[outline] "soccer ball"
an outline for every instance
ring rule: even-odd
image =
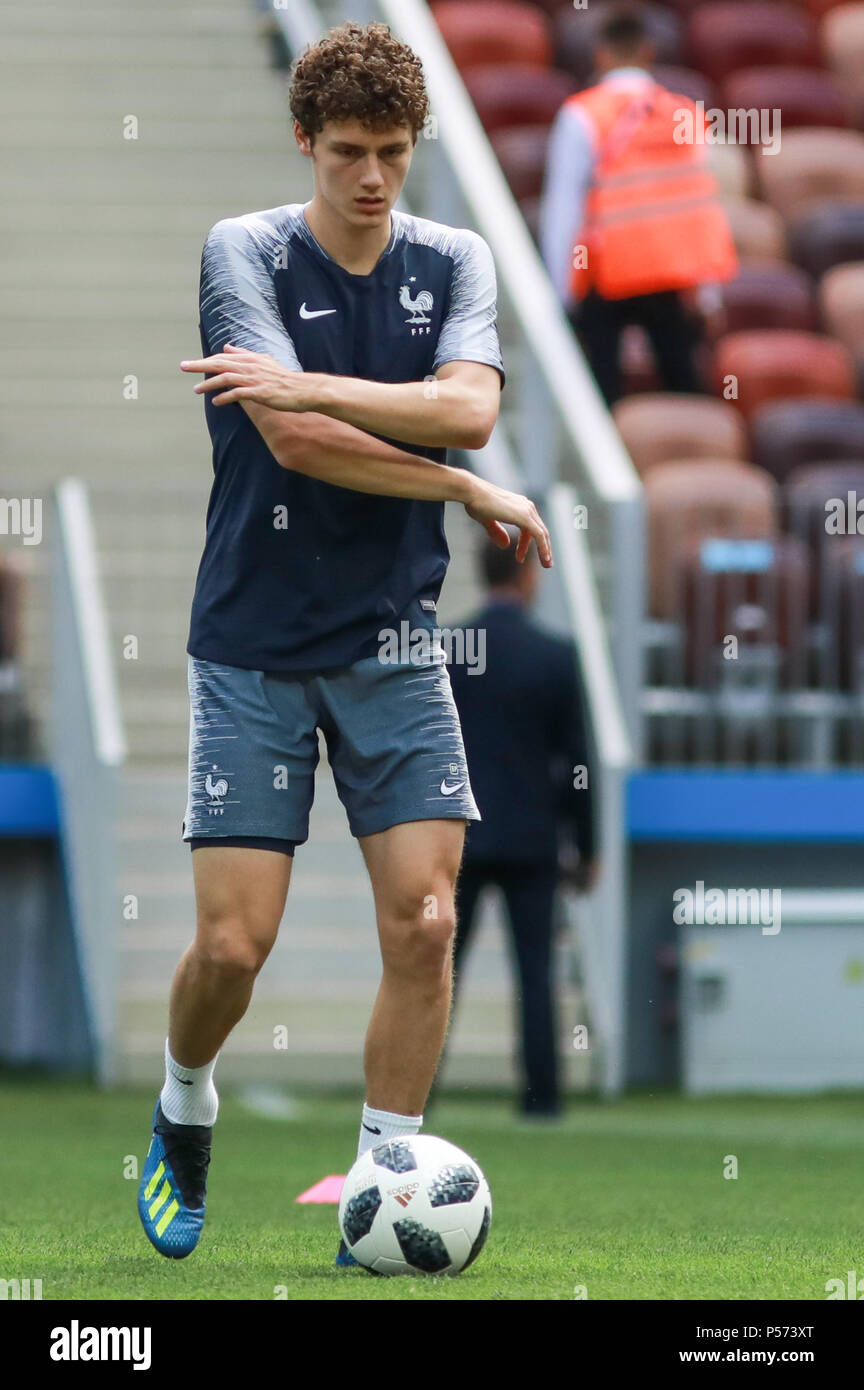
[[[362,1266],[378,1274],[457,1274],[476,1259],[487,1239],[492,1207],[488,1185],[480,1168],[467,1153],[442,1138],[428,1135],[407,1135],[382,1143],[359,1157],[345,1179],[339,1206],[339,1225],[348,1249]]]

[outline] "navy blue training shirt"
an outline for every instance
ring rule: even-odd
[[[262,671],[320,671],[350,664],[379,651],[379,631],[409,619],[413,626],[435,626],[434,610],[449,560],[442,502],[393,498],[357,492],[281,468],[239,402],[217,407],[205,394],[205,412],[213,446],[214,480],[208,508],[205,547],[198,573],[187,650],[193,657]],[[369,276],[347,272],[316,241],[303,215],[304,205],[294,204],[220,221],[208,235],[201,258],[200,331],[204,356],[222,352],[226,342],[270,355],[287,368],[394,383],[424,380],[449,361],[464,360],[488,364],[504,375],[496,324],[496,277],[491,252],[481,236],[393,210],[390,242]],[[443,464],[447,450],[387,440],[404,450]]]

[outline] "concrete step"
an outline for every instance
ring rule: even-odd
[[[123,377],[131,370],[138,377],[140,404],[149,406],[152,391],[160,392],[168,385],[189,392],[198,378],[183,375],[178,368],[182,353],[201,355],[197,323],[171,326],[168,336],[161,325],[150,332],[142,332],[130,324],[113,323],[110,333],[96,332],[88,346],[88,370],[84,373],[69,366],[81,328],[68,320],[63,336],[58,333],[50,345],[39,346],[33,321],[27,321],[27,342],[0,348],[0,369],[6,378],[22,383],[43,379],[42,405],[46,405],[44,381],[49,379],[68,394],[70,381],[74,380],[76,390],[91,391],[93,382],[101,391],[108,382],[117,397],[123,389]],[[201,401],[193,396],[193,403],[200,411]],[[197,422],[203,425],[203,410]]]
[[[140,415],[136,418],[128,403],[101,407],[71,405],[62,411],[24,409],[16,403],[4,408],[4,437],[15,439],[15,472],[21,475],[31,463],[42,472],[48,469],[51,482],[70,476],[83,476],[97,488],[100,480],[110,481],[118,476],[145,478],[150,489],[157,490],[160,481],[167,481],[171,470],[204,475],[210,464],[210,451],[206,436],[187,419],[187,406],[151,412],[145,438],[142,432]],[[7,495],[34,496],[30,487]],[[149,471],[154,457],[161,463],[157,472]]]
[[[28,114],[24,126],[0,126],[0,149],[26,152],[38,161],[53,153],[66,152],[73,163],[91,158],[98,150],[106,160],[134,159],[143,150],[149,155],[159,154],[166,162],[178,157],[186,166],[192,153],[224,151],[225,156],[244,154],[259,142],[263,150],[278,149],[282,140],[293,139],[286,116],[284,130],[274,131],[271,110],[263,138],[264,109],[232,113],[231,121],[216,129],[212,116],[203,117],[200,107],[192,114],[166,112],[161,104],[155,109],[136,110],[127,105],[112,110],[106,107],[84,114],[67,114],[60,124],[57,114],[40,111]],[[128,119],[130,115],[136,117],[134,126]]]
[[[4,199],[12,204],[37,205],[50,202],[55,208],[78,196],[83,182],[93,189],[102,189],[120,202],[138,206],[151,198],[159,199],[166,217],[175,201],[180,202],[188,189],[217,186],[219,178],[231,185],[229,206],[245,206],[245,210],[269,208],[286,203],[285,179],[278,166],[288,153],[288,137],[275,139],[272,128],[261,135],[254,148],[226,161],[216,141],[205,149],[182,148],[169,155],[142,142],[124,141],[114,156],[106,157],[105,151],[80,149],[74,158],[58,166],[55,158],[34,159],[32,152],[18,146],[5,157]]]
[[[146,244],[151,236],[161,237],[169,226],[179,245],[188,243],[199,257],[207,231],[221,218],[240,214],[251,209],[242,206],[231,191],[196,184],[189,191],[189,198],[170,207],[170,219],[166,219],[166,208],[156,202],[118,203],[110,200],[110,188],[101,188],[86,206],[72,203],[63,208],[63,230],[78,236],[98,227],[101,235],[129,239]],[[35,230],[33,209],[22,195],[22,200],[12,204],[5,200],[0,206],[0,229],[7,235],[30,229],[31,236],[41,235],[47,243],[51,235],[50,228],[41,234]],[[283,196],[273,206],[290,201]],[[307,201],[299,195],[297,201]]]
[[[149,72],[163,85],[179,80],[179,72],[172,67],[171,55],[182,42],[182,55],[176,68],[185,71],[197,69],[207,74],[213,83],[227,72],[244,73],[252,86],[266,60],[266,48],[231,32],[220,34],[217,21],[212,28],[207,24],[197,24],[193,32],[182,35],[174,30],[173,24],[166,24],[161,32],[146,32],[133,36],[112,32],[113,24],[91,33],[81,24],[71,33],[4,33],[4,60],[22,79],[28,69],[35,70],[37,82],[41,78],[43,65],[56,66],[67,82],[100,73],[104,69],[132,64],[139,74]]]
[[[183,66],[178,59],[164,73],[170,80],[159,81],[160,74],[130,67],[127,54],[123,63],[81,71],[80,81],[65,67],[46,61],[17,73],[4,66],[4,82],[0,91],[0,114],[15,123],[22,142],[26,142],[30,119],[102,116],[112,131],[127,113],[138,116],[140,136],[146,137],[150,119],[179,124],[200,119],[202,110],[208,111],[213,123],[233,118],[243,122],[258,117],[261,123],[259,138],[278,142],[283,130],[291,148],[295,143],[287,117],[287,91],[274,74],[250,83],[246,72],[238,72],[236,83],[222,77],[217,87],[207,71]],[[284,124],[276,124],[284,116]]]
[[[82,33],[97,35],[107,31],[126,42],[133,38],[148,37],[164,42],[169,37],[184,43],[201,35],[228,36],[234,42],[248,42],[250,31],[248,7],[233,0],[206,5],[192,4],[187,1],[182,5],[77,5],[73,7],[58,5],[23,6],[6,2],[0,8],[4,36],[37,40],[80,37]],[[94,50],[87,48],[88,57]]]
[[[51,295],[58,289],[77,290],[83,285],[91,287],[97,278],[101,293],[120,292],[123,296],[130,288],[130,264],[137,248],[119,243],[115,234],[102,231],[88,238],[81,232],[64,237],[62,251],[48,260],[44,258],[45,245],[23,228],[6,235],[7,258],[0,267],[0,287],[4,291],[26,286],[43,295]],[[172,291],[182,298],[194,284],[199,269],[200,247],[180,240],[175,232],[165,231],[160,235],[140,239],[147,243],[148,259],[134,269],[135,289],[150,287]]]

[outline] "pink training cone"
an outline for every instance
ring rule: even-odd
[[[345,1175],[330,1175],[323,1178],[295,1199],[296,1203],[338,1204],[345,1180]]]

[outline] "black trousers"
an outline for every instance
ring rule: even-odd
[[[518,983],[516,1015],[520,1044],[521,1088],[520,1109],[527,1114],[556,1114],[560,1106],[556,999],[553,979],[555,906],[558,871],[556,863],[520,864],[511,862],[486,861],[464,863],[457,885],[457,925],[454,950],[454,1002],[458,995],[460,971],[465,962],[476,920],[479,895],[488,884],[495,884],[503,890],[510,933],[511,958]]]
[[[624,327],[633,324],[641,326],[649,338],[663,390],[698,393],[704,391],[704,383],[695,361],[695,352],[700,340],[700,333],[686,313],[679,293],[671,290],[614,300],[602,298],[592,289],[571,312],[570,319],[598,385],[608,405],[614,404],[622,395],[621,354],[621,334]]]

